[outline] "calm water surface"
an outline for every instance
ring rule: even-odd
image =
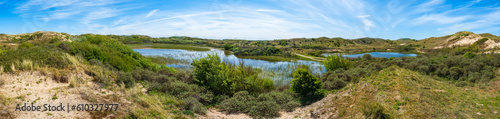
[[[217,49],[212,49],[209,51],[192,51],[173,49],[135,49],[133,50],[143,55],[151,55],[169,57],[180,60],[185,60],[191,63],[193,59],[196,59],[208,56],[208,54],[217,54],[224,62],[234,64],[238,64],[242,61],[244,65],[253,67],[258,68],[263,70],[262,77],[271,78],[277,81],[281,80],[287,82],[292,78],[290,74],[296,69],[298,65],[308,65],[313,74],[318,75],[318,76],[327,71],[322,64],[318,62],[312,61],[306,61],[302,60],[287,62],[288,61],[273,62],[262,60],[251,59],[247,59],[239,58],[234,55],[226,55],[223,50]],[[191,68],[191,64],[166,64],[167,66],[177,68]]]

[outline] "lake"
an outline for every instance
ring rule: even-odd
[[[406,54],[395,52],[372,52],[370,53],[354,54],[342,54],[343,57],[352,58],[357,58],[361,57],[365,54],[369,54],[373,57],[386,58],[395,57],[393,58],[406,57],[414,57],[418,55],[416,54]],[[339,54],[337,53],[325,53],[321,55],[326,56],[328,56],[334,54]]]
[[[284,61],[273,62],[269,61],[252,59],[247,59],[239,58],[234,55],[230,54],[230,55],[224,53],[224,51],[219,49],[212,49],[209,51],[193,51],[174,49],[134,49],[134,51],[139,53],[145,56],[162,56],[172,58],[178,60],[183,60],[188,63],[166,64],[167,66],[177,68],[191,68],[190,64],[192,60],[208,56],[208,54],[217,54],[224,62],[232,64],[238,64],[241,62],[246,66],[262,69],[264,73],[261,73],[261,77],[266,78],[270,78],[276,81],[282,81],[288,83],[292,79],[291,74],[297,67],[299,65],[308,65],[312,73],[318,76],[327,71],[322,64],[318,62],[312,61],[299,60],[290,62]]]

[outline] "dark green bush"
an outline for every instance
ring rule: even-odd
[[[339,78],[335,78],[334,80],[329,80],[323,83],[324,85],[323,84],[323,89],[333,90],[334,89],[340,89],[346,86],[348,84],[345,81]]]
[[[278,105],[282,106],[286,104],[294,99],[292,95],[290,94],[288,94],[284,92],[272,91],[273,92],[266,93],[259,95],[259,98],[264,95],[270,97],[268,98],[272,98],[269,100],[275,101]],[[262,101],[270,101],[268,100],[259,100]]]
[[[220,104],[221,110],[231,113],[244,112],[248,112],[248,110],[253,104],[255,100],[255,98],[249,95],[250,94],[246,91],[241,91],[236,93],[235,92],[234,96],[226,100],[225,100]]]
[[[188,97],[188,98],[183,99],[181,104],[180,104],[182,109],[187,110],[189,110],[199,114],[205,114],[207,109],[206,108],[205,106],[196,99],[192,97]]]
[[[362,57],[363,59],[370,60],[372,59],[372,56],[369,54],[364,54]]]
[[[285,111],[290,112],[294,111],[295,109],[296,108],[301,106],[302,105],[298,102],[294,101],[291,101],[289,102],[283,106],[282,107]]]
[[[270,118],[277,117],[279,116],[280,106],[273,101],[264,101],[260,102],[256,102],[254,106],[252,106],[249,110],[249,115],[258,118]]]
[[[133,77],[131,73],[119,72],[117,74],[118,76],[116,82],[116,83],[120,84],[123,83],[127,89],[128,88],[133,87],[136,83],[134,78]]]

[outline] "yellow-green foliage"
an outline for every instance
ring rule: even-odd
[[[333,71],[341,68],[346,69],[351,66],[351,65],[350,61],[346,58],[341,56],[342,55],[329,55],[323,63],[324,63],[325,68],[329,71]]]
[[[363,113],[367,118],[372,116],[379,117],[406,118],[495,118],[499,116],[493,112],[500,110],[500,92],[491,91],[490,86],[485,89],[479,89],[475,87],[457,87],[447,82],[438,81],[432,77],[422,75],[416,72],[393,66],[381,71],[376,75],[364,79],[337,92],[337,95],[330,97],[336,101],[325,104],[325,108],[331,108],[335,107],[336,110],[343,110],[338,114],[345,118],[360,118],[358,114]],[[354,106],[358,108],[349,107]]]
[[[193,82],[199,85],[206,87],[210,90],[216,94],[222,94],[231,95],[236,92],[241,91],[248,91],[252,93],[258,93],[268,91],[274,88],[274,84],[273,80],[269,79],[263,79],[258,77],[258,70],[254,69],[250,67],[243,66],[243,63],[238,66],[232,65],[224,63],[217,55],[208,55],[208,57],[192,60],[194,61],[190,64],[194,66],[194,73],[197,78]]]
[[[291,91],[298,93],[302,95],[305,95],[316,92],[316,91],[322,87],[321,81],[316,77],[309,72],[308,69],[300,68],[299,68],[292,74],[294,78],[291,82]]]

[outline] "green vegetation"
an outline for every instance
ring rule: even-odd
[[[346,69],[351,66],[351,64],[347,58],[345,58],[340,55],[329,55],[323,63],[324,63],[325,67],[328,71],[332,71],[342,68],[342,69]]]
[[[321,88],[322,85],[320,80],[309,72],[308,69],[300,68],[299,68],[292,74],[294,78],[291,82],[291,91],[301,94],[303,96],[316,92],[317,90]]]
[[[241,66],[229,65],[221,61],[220,57],[216,55],[208,55],[208,57],[203,58],[195,60],[194,59],[191,65],[195,67],[193,72],[197,78],[193,82],[199,85],[206,87],[212,91],[216,94],[220,94],[231,95],[236,92],[243,91],[248,91],[251,93],[258,93],[268,91],[274,89],[274,82],[270,79],[262,79],[257,76],[258,72],[250,67],[246,67],[242,64],[239,65]]]
[[[149,43],[146,43],[142,44],[128,44],[126,45],[134,49],[144,48],[148,48],[165,49],[180,49],[194,51],[207,51],[211,50],[209,48],[205,48],[194,46],[187,45],[175,44],[167,44]]]

